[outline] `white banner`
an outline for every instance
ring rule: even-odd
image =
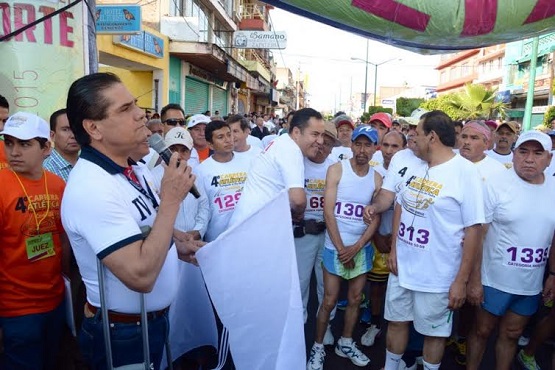
[[[250,216],[240,223],[231,227],[216,240],[204,247],[196,254],[212,301],[223,323],[228,328],[230,348],[237,370],[281,370],[304,369],[306,365],[303,313],[292,230],[288,192],[284,190],[261,209]],[[279,224],[267,220],[280,220]]]

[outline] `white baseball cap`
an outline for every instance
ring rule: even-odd
[[[211,122],[211,118],[205,115],[201,114],[196,114],[189,118],[187,128],[191,128],[199,124],[203,123],[207,124]]]
[[[181,127],[175,127],[168,131],[165,136],[164,140],[167,146],[169,147],[176,144],[183,145],[192,151],[193,145],[193,140],[189,132],[185,129]]]
[[[30,140],[38,137],[48,139],[50,138],[50,128],[47,122],[40,117],[34,114],[26,112],[18,112],[9,117],[4,126],[3,130],[0,134],[14,137],[21,140]]]
[[[539,131],[531,130],[532,131],[527,131],[521,134],[515,144],[515,148],[517,148],[524,143],[530,141],[535,141],[539,142],[543,149],[550,152],[552,149],[552,142],[550,136],[544,133]]]

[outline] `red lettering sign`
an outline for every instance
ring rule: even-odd
[[[353,0],[352,5],[363,10],[379,17],[401,25],[414,30],[422,32],[426,30],[430,17],[430,16],[415,9],[399,3],[394,0]]]
[[[538,0],[534,8],[524,23],[527,24],[536,22],[555,16],[555,2],[552,0]]]
[[[475,0],[465,0],[465,19],[463,29],[460,36],[474,36],[487,34],[493,31],[495,25],[497,12],[497,0],[483,0],[479,1]]]
[[[26,25],[35,21],[36,20],[35,16],[34,5],[29,4],[14,3],[15,13],[15,29],[19,29]],[[23,41],[23,36],[26,35],[28,41],[35,43],[36,39],[34,35],[34,30],[37,28],[34,26],[21,33],[15,36],[15,41]],[[27,15],[27,21],[28,22],[24,23],[23,18],[23,12],[26,11]]]

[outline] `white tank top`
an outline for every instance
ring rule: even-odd
[[[342,171],[342,175],[338,184],[336,205],[334,211],[335,216],[341,238],[345,246],[353,245],[360,237],[366,229],[367,225],[363,222],[363,212],[366,205],[370,204],[375,188],[375,180],[374,169],[370,167],[368,173],[362,177],[358,176],[353,170],[351,166],[350,160],[341,161]],[[326,230],[325,247],[329,249],[335,249],[335,248]]]

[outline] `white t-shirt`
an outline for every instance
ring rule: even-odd
[[[370,167],[368,173],[362,177],[356,174],[353,170],[350,160],[346,160],[339,162],[342,167],[342,174],[337,189],[337,197],[334,212],[340,236],[345,246],[350,246],[357,242],[365,231],[367,227],[362,218],[365,205],[370,204],[375,188],[375,178],[374,169]],[[332,250],[336,249],[326,229],[325,240],[325,247]]]
[[[413,151],[407,148],[399,151],[392,157],[383,183],[382,188],[391,192],[398,193],[403,182],[407,180],[410,176],[406,175],[414,168],[420,166],[426,166],[426,163],[414,155]]]
[[[490,223],[483,246],[482,277],[482,284],[508,293],[520,295],[535,295],[541,292],[544,270],[549,254],[549,250],[555,229],[555,179],[547,175],[543,184],[534,185],[522,180],[512,168],[503,174],[489,179],[486,185],[485,208],[486,223]]]
[[[397,202],[403,207],[397,239],[397,253],[399,284],[409,290],[436,293],[448,292],[460,268],[464,228],[484,222],[483,191],[477,168],[469,161],[455,154],[450,160],[430,168],[426,166],[419,166],[412,169],[406,182],[403,183]]]
[[[496,177],[502,173],[506,172],[507,168],[499,162],[492,158],[486,155],[481,161],[474,163],[478,170],[480,177],[484,183],[492,177]]]
[[[507,169],[512,168],[513,164],[512,159],[513,161],[513,154],[512,150],[509,154],[504,155],[496,152],[493,149],[491,150],[486,151],[486,155],[498,161],[506,167]]]
[[[84,147],[81,153],[81,157],[73,169],[62,199],[62,222],[68,236],[86,288],[88,302],[95,307],[100,307],[100,303],[97,268],[97,258],[102,259],[118,249],[145,238],[141,230],[152,226],[157,214],[155,205],[161,202],[151,185],[154,182],[146,166],[144,171],[134,171],[147,195],[143,194],[130,184],[120,167],[106,157],[90,147]],[[163,266],[151,293],[146,294],[145,299],[147,311],[161,310],[171,304],[176,294],[178,271],[178,258],[175,246],[171,244]],[[122,313],[140,314],[139,293],[129,289],[106,267],[105,282],[108,309]]]
[[[230,220],[229,225],[237,223],[253,213],[260,208],[284,189],[299,188],[304,189],[304,164],[303,155],[299,147],[291,138],[289,134],[285,134],[274,140],[257,158],[252,164],[249,170],[243,193]]]
[[[247,151],[243,152],[234,152],[235,155],[239,157],[246,158],[248,158],[251,164],[262,151],[263,150],[259,147],[254,145],[250,145],[250,147]]]
[[[349,147],[340,146],[338,147],[334,147],[331,152],[328,158],[333,159],[334,163],[342,160],[349,159],[353,157],[352,149]]]
[[[273,140],[279,136],[275,134],[269,134],[271,135],[264,136],[261,141],[262,141],[263,148],[264,147],[265,147]]]
[[[260,139],[252,135],[248,135],[247,138],[247,144],[258,147],[259,147],[262,151],[265,147]]]
[[[370,166],[372,167],[376,167],[382,165],[383,165],[383,153],[380,151],[382,150],[377,150],[372,157],[369,162]]]
[[[323,207],[324,192],[327,172],[328,168],[335,162],[328,157],[323,163],[319,164],[313,162],[304,157],[304,169],[305,167],[304,176],[305,180],[304,184],[307,200],[307,204],[304,217],[306,219],[313,219],[319,221],[324,221]]]
[[[174,227],[179,230],[184,232],[198,230],[202,238],[205,235],[209,220],[210,214],[208,200],[204,191],[201,187],[198,178],[195,180],[195,185],[200,194],[200,198],[195,198],[192,194],[188,193],[182,202],[175,221]],[[162,179],[165,170],[164,166],[160,164],[153,169],[152,173],[157,191],[159,194]],[[196,173],[196,170],[192,171]]]
[[[212,156],[207,159],[197,167],[196,172],[198,181],[207,197],[210,211],[210,219],[205,237],[205,241],[209,242],[214,240],[227,228],[229,220],[241,195],[247,176],[247,172],[251,164],[250,158],[246,156],[240,156],[234,155],[231,161],[224,163],[215,161]]]

